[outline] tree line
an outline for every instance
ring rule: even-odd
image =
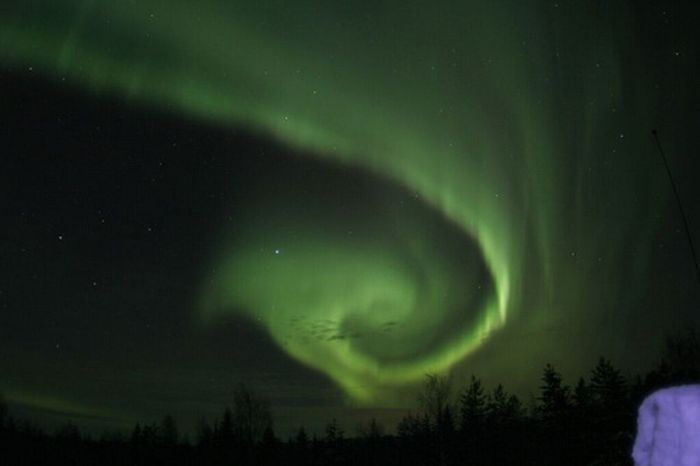
[[[358,428],[354,436],[347,436],[335,418],[328,423],[323,433],[310,435],[302,425],[292,437],[282,440],[275,434],[269,403],[242,385],[233,392],[231,406],[224,409],[219,419],[211,423],[201,420],[194,439],[188,439],[179,432],[175,418],[167,414],[160,422],[135,425],[130,434],[113,433],[94,438],[81,432],[76,426],[69,424],[50,434],[10,415],[6,404],[0,398],[0,463],[10,465],[33,464],[71,465],[93,464],[112,465],[353,465],[475,465],[569,465],[574,466],[633,465],[630,455],[636,431],[636,410],[643,399],[653,391],[668,386],[700,382],[700,347],[696,333],[692,332],[667,339],[664,353],[658,365],[646,374],[627,378],[606,358],[600,357],[592,370],[569,386],[553,365],[547,363],[543,368],[537,395],[524,402],[499,384],[489,392],[475,374],[456,391],[449,377],[428,374],[418,398],[417,409],[403,417],[391,435],[376,418]]]

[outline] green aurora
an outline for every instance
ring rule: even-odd
[[[242,313],[260,324],[291,357],[330,376],[356,403],[392,405],[398,388],[420,381],[426,372],[446,372],[468,364],[471,356],[499,334],[567,325],[583,330],[570,340],[581,342],[605,326],[606,318],[587,315],[589,309],[613,309],[628,317],[637,301],[622,286],[597,293],[622,273],[627,283],[643,282],[648,264],[644,254],[629,256],[629,249],[645,248],[657,226],[651,220],[665,203],[664,179],[651,169],[654,158],[628,169],[630,157],[614,154],[650,153],[650,141],[639,135],[654,126],[652,82],[643,76],[644,58],[630,53],[637,39],[627,28],[625,1],[592,8],[587,2],[431,2],[429,6],[415,1],[352,2],[288,1],[245,2],[201,1],[12,0],[4,3],[0,24],[0,63],[72,82],[92,92],[118,96],[225,127],[244,127],[331,163],[386,180],[415,196],[417,204],[401,210],[383,207],[355,217],[312,215],[307,203],[269,197],[243,208],[249,222],[221,232],[221,242],[212,249],[212,275],[203,281],[195,322],[211,326],[230,313]],[[455,228],[465,248],[447,248],[432,230],[418,202],[432,208],[431,219]],[[511,355],[514,365],[522,362],[527,349]]]

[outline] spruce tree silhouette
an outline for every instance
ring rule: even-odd
[[[179,435],[176,422],[172,416],[168,414],[163,419],[161,422],[161,435],[163,443],[168,446],[174,446],[178,443],[179,439]]]
[[[596,367],[591,371],[590,388],[592,399],[592,411],[593,418],[591,429],[597,433],[596,437],[589,442],[589,448],[599,456],[604,456],[607,462],[624,456],[626,450],[631,447],[631,433],[634,429],[634,408],[631,404],[626,380],[607,358],[600,356]]]
[[[332,444],[338,442],[342,441],[344,437],[344,433],[338,424],[337,420],[334,418],[326,425],[325,432],[325,441]]]
[[[217,427],[215,433],[216,438],[216,442],[218,446],[222,446],[231,445],[234,441],[234,430],[233,415],[231,410],[228,406],[224,410],[222,418]]]
[[[130,438],[130,445],[131,449],[135,456],[139,455],[142,448],[143,441],[142,436],[142,429],[140,423],[137,423],[132,431]]]
[[[383,437],[384,433],[384,429],[382,425],[378,422],[376,418],[373,417],[370,421],[366,436],[370,441],[375,441]]]
[[[196,456],[199,464],[213,464],[215,461],[215,456],[214,451],[216,447],[215,430],[203,416],[199,421],[196,428]]]
[[[239,442],[245,446],[253,446],[262,440],[264,433],[268,430],[272,431],[272,418],[268,402],[262,398],[250,391],[245,385],[241,384],[237,388],[234,393],[233,408],[233,419],[234,431]]]
[[[485,420],[486,408],[486,399],[481,382],[475,375],[472,375],[470,383],[460,396],[460,431],[466,434],[471,434],[477,432],[483,424]]]
[[[521,402],[515,395],[509,395],[505,390],[502,384],[498,384],[487,399],[486,408],[486,425],[488,432],[486,444],[490,459],[498,464],[510,464],[515,460],[521,457],[524,444],[521,440],[520,433],[520,427],[524,414]],[[508,445],[508,448],[503,448],[503,445]]]
[[[430,422],[431,428],[437,430],[445,414],[445,410],[448,409],[450,401],[451,384],[448,377],[435,374],[427,374],[424,382],[422,391],[418,394],[418,401],[420,406]]]
[[[700,383],[700,341],[695,329],[690,328],[684,332],[673,335],[666,336],[663,360],[668,367],[669,383],[675,385]]]
[[[547,422],[557,424],[561,423],[568,414],[571,406],[570,399],[570,391],[569,387],[564,385],[561,376],[550,363],[545,366],[541,380],[543,384],[540,387],[540,397],[537,399],[540,401],[539,412],[540,417]]]
[[[292,461],[293,464],[300,465],[306,465],[310,463],[310,450],[309,439],[306,431],[303,426],[300,426],[295,437],[293,442],[290,441]]]
[[[581,413],[585,412],[590,409],[592,402],[592,397],[591,390],[586,381],[583,377],[580,377],[574,390],[572,398],[575,410]]]
[[[596,404],[607,413],[618,410],[624,406],[627,391],[626,386],[626,382],[619,370],[615,369],[610,361],[601,356],[596,366],[592,371],[591,376],[591,391],[594,402]]]
[[[216,460],[220,463],[233,462],[236,458],[237,445],[234,430],[233,414],[230,408],[226,406],[221,419],[216,425],[213,438],[214,450],[212,453]]]
[[[459,398],[459,409],[460,413],[459,430],[462,441],[459,448],[461,457],[468,457],[473,458],[477,461],[481,460],[483,456],[483,448],[486,425],[486,411],[487,397],[484,392],[481,382],[476,376],[472,374],[470,382]]]
[[[592,461],[594,457],[591,453],[589,446],[594,439],[598,437],[593,428],[595,422],[597,422],[596,416],[593,412],[593,397],[591,387],[584,377],[579,377],[578,381],[573,391],[572,400],[572,414],[573,436],[571,448],[575,453],[584,463]]]
[[[541,378],[540,395],[538,399],[540,403],[537,410],[537,416],[541,426],[540,433],[540,445],[551,445],[551,447],[544,450],[544,461],[549,464],[566,463],[574,459],[572,453],[567,446],[573,441],[572,425],[570,417],[571,409],[570,388],[563,384],[562,377],[549,362],[545,367]]]
[[[8,409],[7,404],[2,394],[0,394],[0,433],[4,430],[7,417],[8,417]]]
[[[340,465],[344,464],[344,433],[338,424],[337,420],[334,417],[326,426],[324,439],[325,447],[324,458],[325,464],[332,465]]]
[[[214,438],[214,431],[211,426],[203,416],[199,421],[197,427],[197,444],[200,449],[209,449],[213,446]]]

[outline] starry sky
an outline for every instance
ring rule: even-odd
[[[527,400],[545,363],[551,362],[572,382],[604,354],[628,374],[648,370],[658,357],[664,334],[699,323],[700,293],[683,224],[650,130],[657,128],[685,206],[694,242],[700,244],[700,209],[697,186],[700,104],[695,10],[682,2],[504,1],[260,2],[202,1],[12,0],[3,2],[0,24],[1,177],[0,290],[0,390],[16,412],[48,423],[71,419],[84,425],[117,428],[172,413],[186,426],[201,416],[215,417],[240,381],[271,401],[280,433],[302,422],[313,428],[336,416],[350,429],[355,421],[375,415],[389,423],[415,403],[416,390],[426,373],[450,374],[458,385],[474,372],[489,386],[500,382]]]

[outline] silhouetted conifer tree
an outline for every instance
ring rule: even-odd
[[[384,430],[382,425],[373,417],[369,422],[359,425],[357,429],[358,436],[356,440],[355,449],[359,449],[358,456],[355,460],[367,465],[382,464],[380,461],[381,453],[382,439],[384,435]]]
[[[233,444],[234,438],[234,426],[232,410],[226,406],[221,420],[218,424],[215,431],[215,442],[218,447],[229,446],[229,447]]]
[[[402,418],[399,422],[397,426],[397,433],[400,438],[408,440],[419,435],[420,433],[420,422],[419,418],[412,413],[408,413],[407,415]]]
[[[437,430],[438,434],[443,435],[452,435],[456,431],[455,426],[455,422],[454,418],[453,411],[449,404],[444,407],[441,415],[437,425]]]
[[[384,436],[384,428],[381,423],[378,422],[376,418],[373,417],[370,422],[369,428],[369,432],[368,437],[371,439],[378,439]]]
[[[590,423],[587,427],[589,431],[596,433],[586,441],[587,448],[595,457],[605,458],[606,464],[614,464],[620,457],[628,454],[632,447],[628,437],[636,427],[634,408],[631,404],[626,381],[619,371],[613,367],[612,363],[604,357],[600,357],[596,366],[591,372],[590,385],[591,400],[592,404]]]
[[[264,446],[273,446],[278,442],[271,424],[265,428],[265,429],[262,435],[261,440],[261,444]]]
[[[306,431],[302,425],[298,430],[296,435],[293,441],[292,448],[294,456],[295,464],[302,465],[308,465],[310,462],[310,444],[308,436]]]
[[[325,464],[334,465],[338,465],[343,463],[344,432],[343,431],[338,424],[335,418],[327,424],[325,431],[324,443],[325,445],[325,451],[324,458]]]
[[[143,435],[141,424],[137,423],[131,433],[130,438],[129,445],[130,459],[130,463],[134,464],[138,464],[142,454],[144,448]]]
[[[561,376],[551,364],[546,364],[541,381],[539,402],[540,400],[539,413],[542,420],[558,423],[568,415],[571,406],[570,397],[570,390],[568,386],[563,385]]]
[[[667,365],[669,378],[669,382],[675,385],[696,383],[700,382],[700,342],[697,333],[694,329],[690,329],[685,332],[667,337],[665,343],[665,348],[662,360]]]
[[[460,414],[459,425],[459,430],[462,440],[459,453],[461,457],[470,459],[478,464],[484,453],[484,440],[487,427],[486,414],[488,397],[485,393],[480,380],[473,374],[469,384],[459,397],[459,410]]]
[[[297,434],[295,438],[296,445],[300,446],[304,448],[308,447],[308,436],[303,426],[301,426],[297,432]]]
[[[487,430],[481,443],[486,445],[489,459],[497,464],[510,464],[512,458],[520,456],[523,442],[520,436],[519,428],[524,416],[524,411],[521,403],[517,396],[508,394],[500,383],[486,399],[486,421],[484,425]],[[507,449],[502,447],[508,445]]]
[[[205,418],[201,418],[198,424],[197,429],[197,445],[202,448],[210,448],[213,446],[214,438],[214,431]]]
[[[1,393],[0,396],[0,431],[4,430],[6,426],[5,426],[8,415],[8,410],[7,403]]]
[[[344,436],[344,432],[342,430],[339,426],[336,419],[334,417],[327,425],[325,431],[325,438],[324,440],[328,443],[335,443],[343,440]]]
[[[484,393],[481,381],[472,374],[470,383],[461,395],[459,400],[460,414],[460,431],[468,435],[472,435],[481,430],[484,426],[486,413],[486,397]]]
[[[572,397],[572,415],[573,437],[571,447],[572,451],[580,458],[583,464],[589,464],[596,457],[588,446],[596,436],[593,430],[593,425],[596,421],[596,414],[593,408],[593,397],[590,385],[586,381],[583,377],[580,377],[574,389]]]
[[[261,441],[263,435],[266,430],[272,430],[272,417],[267,401],[254,394],[241,384],[236,390],[234,394],[233,419],[234,431],[239,442],[245,445],[253,445]]]
[[[450,380],[445,376],[439,376],[435,374],[427,374],[422,390],[418,396],[419,403],[424,412],[427,416],[432,427],[437,430],[442,422],[445,415],[445,411],[449,405],[450,393],[451,389],[450,384]]]
[[[162,439],[160,429],[154,422],[150,424],[145,424],[142,429],[142,440],[143,444],[149,447],[153,447],[160,444]]]
[[[569,448],[574,436],[571,419],[571,399],[569,387],[563,384],[561,376],[551,364],[546,364],[541,381],[538,411],[538,418],[541,423],[540,440],[541,444],[549,447],[541,452],[541,462],[548,464],[565,464],[573,460],[573,455]]]
[[[133,445],[138,445],[142,443],[142,431],[140,423],[137,423],[132,431],[132,433],[130,439],[130,443]]]
[[[265,429],[257,446],[257,456],[252,463],[257,464],[267,465],[275,465],[279,464],[279,459],[278,451],[280,447],[280,444],[274,433],[271,423]]]
[[[574,408],[580,412],[584,412],[590,409],[592,402],[592,396],[590,388],[583,377],[580,377],[574,390],[573,397]]]
[[[164,444],[169,446],[173,446],[177,444],[179,440],[179,435],[175,419],[170,415],[166,415],[161,422],[161,434],[162,440]]]
[[[487,422],[491,429],[501,429],[505,422],[504,418],[507,412],[507,395],[501,383],[499,384],[493,391],[487,402],[486,410]]]
[[[71,423],[68,423],[58,428],[54,436],[58,441],[63,442],[70,443],[76,445],[81,442],[81,434],[77,426]]]
[[[620,371],[614,368],[609,360],[600,357],[597,366],[592,370],[591,379],[591,394],[594,403],[607,412],[613,411],[617,411],[625,407],[627,392],[626,382]]]

